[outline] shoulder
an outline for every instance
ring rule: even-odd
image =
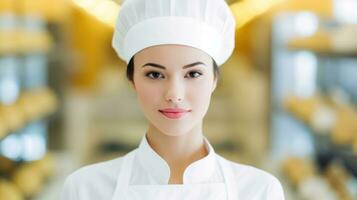
[[[111,160],[107,161],[84,166],[71,173],[68,177],[74,181],[79,181],[84,182],[94,180],[98,180],[98,178],[103,179],[110,178],[114,175],[118,173],[120,169],[123,162],[123,157],[118,157],[118,158]]]
[[[254,182],[258,181],[262,184],[269,184],[269,183],[278,181],[273,175],[265,171],[255,167],[248,165],[233,162],[222,157],[220,157],[228,168],[229,168],[235,177],[239,177],[239,181],[248,183],[250,182]]]
[[[61,196],[61,200],[68,200],[91,199],[106,199],[113,192],[115,188],[118,175],[120,170],[121,170],[124,159],[127,155],[128,156],[131,152],[124,156],[111,160],[94,164],[88,165],[80,168],[70,174],[65,180],[64,186],[62,190]]]
[[[252,166],[248,165],[241,164],[230,161],[220,156],[219,156],[224,165],[231,171],[232,175],[236,181],[239,192],[241,196],[246,198],[253,199],[259,199],[284,200],[284,194],[283,189],[280,182],[276,177],[269,173],[265,171]],[[254,196],[255,198],[251,198]]]

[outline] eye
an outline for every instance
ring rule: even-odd
[[[150,79],[154,79],[163,78],[162,74],[159,72],[151,71],[153,72],[149,72],[144,75],[150,78]]]
[[[191,77],[189,78],[196,78],[204,74],[200,73],[202,72],[196,71],[192,71],[187,74]]]

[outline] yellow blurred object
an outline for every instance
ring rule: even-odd
[[[53,42],[51,37],[47,31],[34,32],[24,31],[20,31],[18,37],[19,42],[20,44],[20,48],[22,53],[39,53],[37,52],[45,53],[49,51],[51,47]]]
[[[0,54],[15,53],[45,53],[49,51],[52,46],[53,41],[51,37],[48,32],[44,31],[36,33],[27,32],[19,29],[16,30],[10,31],[0,31]]]
[[[49,113],[46,113],[46,108],[45,101],[43,97],[43,92],[40,90],[38,90],[33,92],[34,94],[33,93],[32,105],[37,108],[36,109],[37,114],[36,118],[40,118],[44,117],[44,116]]]
[[[242,27],[254,19],[258,16],[269,10],[271,8],[276,5],[286,1],[286,0],[247,0],[243,1],[240,1],[231,5],[230,7],[235,17],[236,21],[236,28],[238,29]]]
[[[305,49],[310,50],[316,52],[322,52],[320,53],[326,52],[330,52],[332,48],[331,40],[330,35],[326,32],[318,31],[314,35],[310,37],[298,38],[292,40],[288,42],[288,47],[292,49]]]
[[[23,127],[25,123],[25,117],[23,112],[21,108],[16,104],[12,104],[14,105],[0,105],[0,113],[2,113],[2,117],[3,115],[5,125],[7,126],[10,132],[16,131],[17,130]]]
[[[15,163],[11,160],[5,157],[0,155],[0,164],[1,162],[0,169],[0,174],[10,174],[15,168]]]
[[[33,101],[33,106],[35,106],[37,110],[38,114],[37,118],[38,117],[43,117],[52,113],[56,111],[58,102],[57,103],[57,98],[53,91],[48,88],[44,88],[40,89],[36,90],[38,91],[33,91],[34,98]]]
[[[12,183],[6,180],[2,179],[0,179],[0,200],[24,200],[24,198],[19,189]]]
[[[305,99],[294,96],[289,96],[285,99],[284,104],[285,108],[304,121],[317,133],[326,133],[331,134],[331,138],[333,142],[337,144],[348,145],[353,144],[354,138],[356,137],[357,129],[357,113],[353,106],[347,104],[343,105],[330,105],[326,104],[323,98],[318,96],[313,96],[315,97]]]
[[[324,18],[333,16],[333,0],[287,0],[274,5],[263,14],[251,19],[252,20],[245,25],[237,29],[236,38],[236,49],[240,55],[248,55],[254,60],[255,66],[261,69],[268,69],[267,64],[271,62],[271,41],[266,37],[272,34],[272,24],[278,15],[282,13],[307,12],[311,12],[315,14]],[[238,10],[233,9],[234,3],[231,6],[234,15],[243,15],[239,18],[245,18],[244,14],[243,14]],[[239,22],[237,19],[237,26],[239,27]],[[237,3],[243,2],[245,1],[237,1]],[[265,1],[269,3],[269,0]]]
[[[58,104],[57,98],[53,91],[48,88],[42,88],[44,89],[39,89],[32,91],[26,91],[22,93],[17,103],[21,108],[22,109],[24,114],[27,121],[30,121],[38,119],[43,117],[56,111]]]
[[[274,8],[274,13],[283,12],[281,11],[288,12],[296,12],[301,11],[308,12],[312,12],[322,17],[332,17],[333,15],[333,0],[312,0],[314,1],[308,0],[288,0],[279,5],[275,7]]]
[[[357,113],[353,112],[353,108],[351,107],[350,109],[346,109],[340,110],[337,113],[337,118],[336,125],[333,130],[331,136],[333,141],[338,144],[352,144],[352,143],[357,132]]]
[[[284,107],[288,110],[294,114],[299,118],[308,123],[309,122],[313,121],[314,114],[319,107],[324,106],[324,102],[321,96],[316,95],[312,97],[307,98],[303,98],[292,95],[290,95],[285,99],[284,103]]]
[[[115,53],[109,42],[112,38],[113,32],[113,28],[102,23],[94,17],[90,15],[78,6],[77,5],[73,11],[73,19],[68,28],[72,37],[72,41],[71,48],[76,49],[76,54],[78,58],[86,58],[77,60],[72,66],[75,70],[73,71],[72,82],[75,87],[79,87],[88,89],[92,89],[97,86],[98,81],[97,80],[98,76],[108,60],[113,58],[119,60],[115,54]],[[112,57],[108,57],[111,55],[107,52],[113,53]],[[94,42],[87,42],[89,41],[96,41]]]
[[[0,11],[0,54],[10,54],[16,52],[18,48],[17,35],[16,29],[18,20],[14,13],[1,13]]]
[[[313,165],[310,161],[301,159],[302,158],[291,157],[285,161],[282,168],[284,173],[294,185],[298,185],[304,181],[310,178],[316,174],[316,170]]]
[[[326,105],[319,105],[317,107],[309,118],[309,124],[316,134],[329,134],[333,128],[336,124],[336,115],[333,109]]]
[[[337,30],[329,32],[323,31],[317,31],[312,37],[298,38],[294,39],[288,42],[288,47],[292,49],[301,49],[308,50],[319,53],[328,54],[340,54],[353,55],[357,55],[357,43],[355,39],[355,36],[357,32],[357,27],[347,27],[345,28],[341,28],[341,30]]]
[[[56,94],[51,90],[47,88],[46,88],[42,90],[43,100],[43,104],[44,110],[46,114],[53,113],[58,109],[58,102]]]
[[[10,12],[11,13],[15,12],[15,1],[13,0],[1,0],[0,3],[0,13],[6,13]]]
[[[26,197],[32,197],[40,192],[42,188],[43,180],[43,175],[41,171],[38,170],[41,170],[35,167],[37,166],[30,164],[32,163],[28,163],[19,167],[14,173],[12,179],[14,183],[20,190],[24,195]]]
[[[0,54],[12,54],[19,51],[18,43],[16,35],[16,31],[9,31],[11,30],[5,31],[1,31],[0,29]]]
[[[46,20],[46,21],[53,22],[61,22],[67,19],[70,14],[70,4],[69,0],[22,0],[18,2],[21,4],[19,12],[23,15],[35,15],[40,16]]]
[[[5,137],[8,133],[8,129],[4,120],[4,118],[0,112],[0,140]]]
[[[294,95],[288,95],[284,100],[283,105],[285,109],[292,112],[292,113],[296,113],[301,101],[301,98],[298,97]]]
[[[89,0],[91,1],[85,0],[72,0],[72,1],[76,7],[77,6],[84,10],[88,13],[93,16],[100,21],[105,24],[112,28],[116,27],[115,26],[116,19],[119,12],[120,7],[119,4],[118,4],[111,0]]]
[[[337,163],[332,163],[327,169],[325,174],[326,178],[331,186],[335,191],[337,195],[340,199],[347,200],[353,200],[352,193],[351,195],[349,191],[347,188],[347,184],[350,180],[352,178],[351,176],[341,164]]]
[[[35,101],[34,96],[31,92],[26,92],[26,91],[22,93],[17,103],[22,109],[27,122],[38,118],[39,115],[37,109],[38,111],[38,107],[33,104],[36,103],[36,99]]]
[[[55,161],[55,157],[51,154],[47,153],[44,158],[40,159],[41,160],[34,161],[31,163],[37,170],[41,171],[41,175],[42,174],[44,179],[45,179],[51,176],[55,173],[55,168],[56,164]]]

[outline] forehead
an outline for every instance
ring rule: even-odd
[[[181,66],[192,63],[200,61],[208,65],[212,62],[210,56],[205,52],[196,48],[188,46],[182,45],[158,45],[156,46],[149,47],[142,50],[135,55],[135,64],[140,65],[140,66],[149,62],[170,66],[174,65],[175,66]]]

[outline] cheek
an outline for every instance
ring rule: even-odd
[[[188,91],[188,97],[196,106],[201,107],[207,107],[207,104],[209,104],[212,92],[212,85],[213,83],[207,80],[206,80],[199,83],[195,84],[196,85],[189,90]]]
[[[152,104],[152,100],[156,97],[159,96],[154,92],[156,92],[147,80],[146,81],[144,76],[143,78],[140,73],[134,73],[135,87],[136,93],[140,104],[145,108],[146,105],[148,105]]]
[[[160,97],[159,91],[157,87],[146,83],[143,84],[137,84],[136,89],[137,94],[140,102],[144,107],[147,106],[151,107],[157,104],[157,102]]]

